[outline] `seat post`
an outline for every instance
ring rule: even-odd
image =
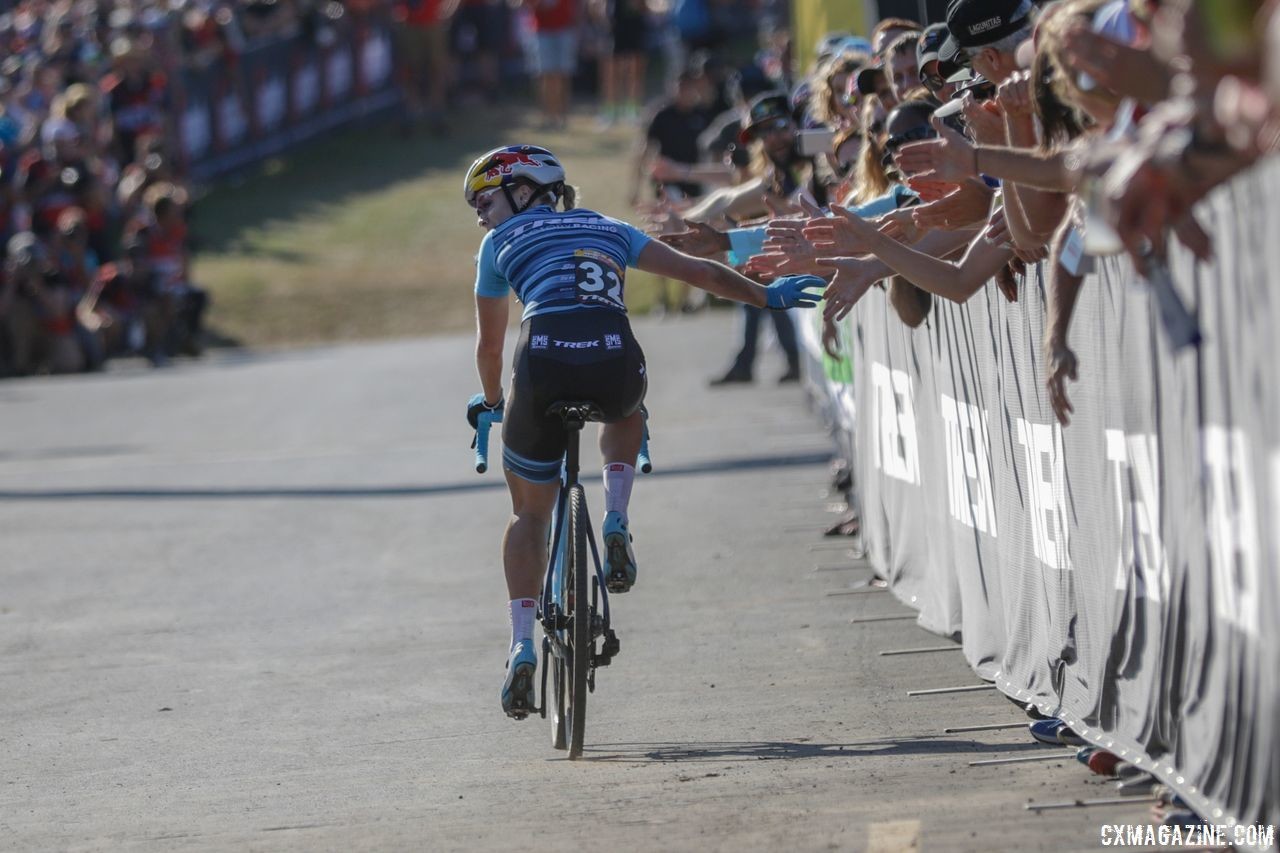
[[[567,433],[566,438],[565,470],[566,474],[565,486],[572,485],[578,482],[579,470],[579,441],[583,423],[575,418],[566,418],[565,424]]]

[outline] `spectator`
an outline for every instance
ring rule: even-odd
[[[948,35],[946,23],[931,25],[920,36],[917,48],[917,70],[921,84],[928,90],[931,96],[941,102],[949,101],[955,92],[955,84],[947,80],[960,69],[955,65],[942,62],[939,57],[939,52]]]
[[[850,77],[857,72],[865,61],[865,57],[856,54],[848,56],[839,55],[818,69],[806,117],[806,125],[838,130],[858,123],[855,102],[847,97]]]
[[[602,23],[608,34],[608,47],[601,58],[602,104],[601,123],[606,126],[616,121],[638,122],[643,101],[648,41],[648,14],[646,0],[591,0],[593,12]]]
[[[473,54],[476,65],[473,73],[483,95],[490,101],[496,100],[499,91],[500,75],[499,58],[507,39],[507,15],[503,0],[461,0],[461,4],[453,18],[453,34],[454,44],[459,54]]]
[[[185,192],[171,184],[157,183],[148,189],[143,197],[143,212],[126,227],[126,245],[135,273],[142,275],[149,284],[152,305],[149,314],[146,355],[155,363],[162,364],[178,353],[198,355],[202,347],[202,321],[208,295],[190,281],[188,231],[185,219]]]
[[[400,57],[400,81],[407,111],[403,131],[408,132],[425,122],[433,134],[444,137],[449,132],[445,117],[448,88],[452,73],[448,41],[448,21],[457,9],[458,0],[398,0],[393,8],[397,47]]]
[[[690,70],[678,75],[669,100],[657,109],[647,126],[644,144],[639,153],[633,174],[631,197],[632,207],[640,202],[641,176],[647,171],[654,175],[653,166],[659,158],[666,162],[664,170],[656,174],[681,174],[683,166],[684,180],[654,181],[655,196],[676,201],[702,196],[702,184],[688,180],[688,172],[699,163],[698,137],[708,126],[710,117],[703,107],[705,96],[704,78]]]
[[[921,84],[917,63],[917,47],[919,43],[919,34],[914,32],[906,32],[896,38],[886,50],[887,60],[886,76],[896,102],[906,101],[910,93]]]
[[[13,236],[7,245],[4,290],[0,295],[0,314],[4,315],[9,346],[8,361],[12,371],[20,375],[35,373],[70,373],[85,369],[85,359],[75,334],[75,295],[69,285],[58,276],[37,236],[31,232],[23,232]]]
[[[168,82],[163,72],[156,68],[134,40],[121,36],[111,42],[112,69],[101,81],[100,88],[106,98],[113,129],[114,155],[119,162],[130,162],[135,149],[137,139],[144,134],[163,134],[165,130],[165,116],[169,106]]]
[[[577,0],[524,0],[525,4],[532,6],[536,48],[534,66],[537,79],[539,105],[546,129],[562,129],[567,127],[570,102],[570,83],[576,69],[578,13]]]

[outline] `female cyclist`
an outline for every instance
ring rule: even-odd
[[[642,404],[647,383],[643,353],[632,335],[623,298],[625,268],[633,267],[664,277],[685,281],[722,297],[773,309],[811,307],[821,296],[806,289],[825,286],[816,276],[790,276],[764,288],[720,263],[681,254],[624,222],[575,206],[576,190],[565,183],[565,170],[551,151],[528,144],[495,149],[477,159],[466,172],[463,195],[485,230],[477,261],[477,366],[483,391],[468,402],[468,420],[474,428],[481,412],[503,411],[503,461],[513,507],[503,543],[503,562],[510,600],[511,646],[501,698],[505,713],[518,719],[534,707],[533,686],[537,662],[533,630],[551,520],[566,443],[564,425],[546,412],[554,401],[570,399],[592,400],[606,414],[599,441],[604,460],[606,577],[610,591],[625,592],[636,582],[636,567],[628,525],[627,509],[643,430]],[[503,404],[502,359],[511,290],[524,306],[508,404]]]

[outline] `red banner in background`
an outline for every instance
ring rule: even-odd
[[[361,18],[327,30],[322,36],[301,36],[254,47],[229,62],[219,60],[203,68],[189,67],[178,72],[176,130],[183,162],[192,176],[204,180],[251,165],[321,133],[390,107],[400,98],[394,84],[390,22],[377,18]]]

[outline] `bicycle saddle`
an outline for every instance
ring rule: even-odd
[[[604,414],[595,403],[587,401],[558,401],[550,406],[546,413],[550,416],[561,418],[566,424],[573,423],[599,422],[604,420]]]

